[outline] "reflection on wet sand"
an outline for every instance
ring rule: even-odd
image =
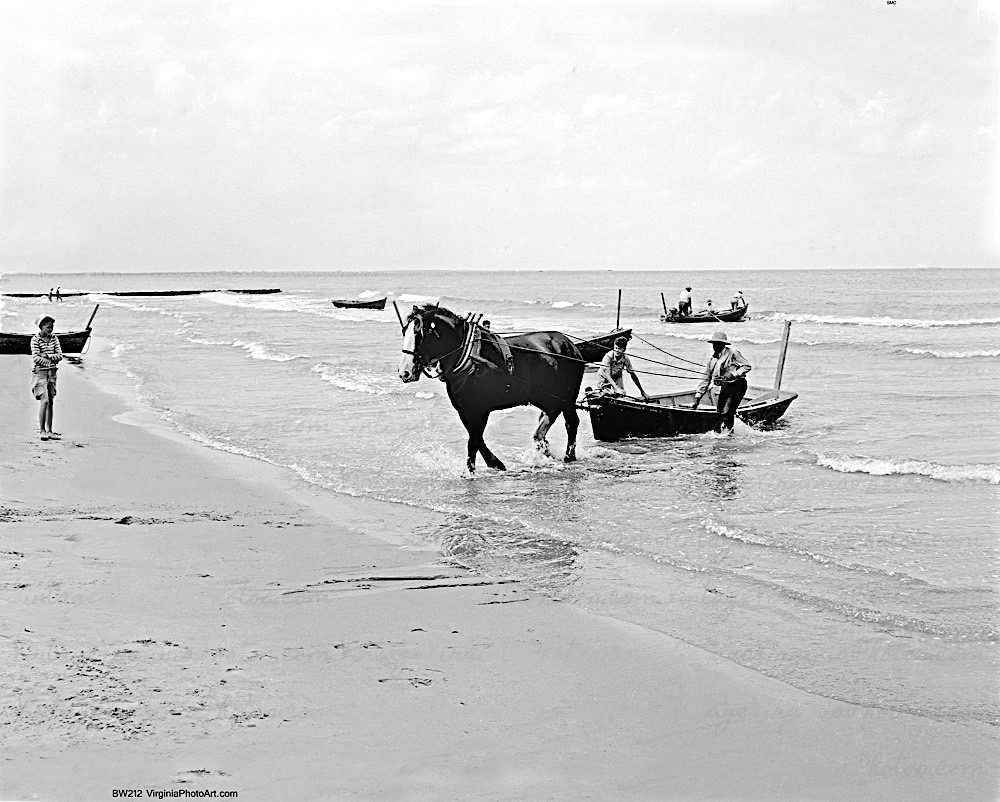
[[[525,582],[531,587],[550,592],[564,589],[576,581],[578,574],[576,563],[579,552],[575,545],[516,519],[501,521],[479,516],[459,515],[437,526],[437,534],[440,538],[442,554],[448,559],[479,573],[495,577],[513,577]]]

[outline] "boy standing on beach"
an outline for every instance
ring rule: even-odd
[[[60,439],[60,434],[52,431],[53,408],[56,391],[56,381],[57,365],[63,358],[58,338],[53,334],[54,320],[51,316],[45,315],[38,320],[39,333],[31,337],[31,353],[33,361],[33,377],[32,390],[34,397],[40,402],[39,419],[40,440]]]

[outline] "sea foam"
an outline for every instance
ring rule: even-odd
[[[804,323],[865,326],[888,328],[924,328],[957,327],[1000,324],[1000,318],[978,318],[947,320],[904,318],[895,318],[887,316],[858,316],[844,317],[784,312],[768,312],[755,317],[755,320],[764,320],[775,321],[788,320]]]
[[[962,359],[985,358],[995,358],[1000,357],[1000,349],[973,350],[967,351],[944,351],[928,349],[905,348],[903,352],[920,356],[928,356],[941,359]]]
[[[843,473],[863,473],[875,476],[902,475],[921,476],[944,482],[983,481],[996,485],[1000,483],[1000,466],[989,464],[948,465],[919,460],[886,459],[852,456],[843,456],[819,453],[816,459],[818,465]]]

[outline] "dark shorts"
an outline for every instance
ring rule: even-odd
[[[35,399],[41,401],[51,399],[55,397],[57,390],[57,370],[43,370],[33,375],[32,392]]]

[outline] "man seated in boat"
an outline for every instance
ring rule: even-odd
[[[600,394],[625,395],[623,376],[624,372],[628,372],[644,400],[648,400],[648,396],[642,387],[638,377],[632,366],[630,359],[626,354],[628,339],[622,336],[615,339],[613,349],[604,355],[597,374],[598,384],[596,392]]]
[[[729,433],[733,431],[736,410],[748,390],[746,375],[751,371],[751,365],[739,351],[733,349],[724,331],[716,331],[708,341],[713,347],[713,355],[708,361],[706,368],[695,394],[692,408],[697,408],[702,398],[712,383],[718,387],[717,411],[724,416],[716,431],[721,433],[725,431]]]

